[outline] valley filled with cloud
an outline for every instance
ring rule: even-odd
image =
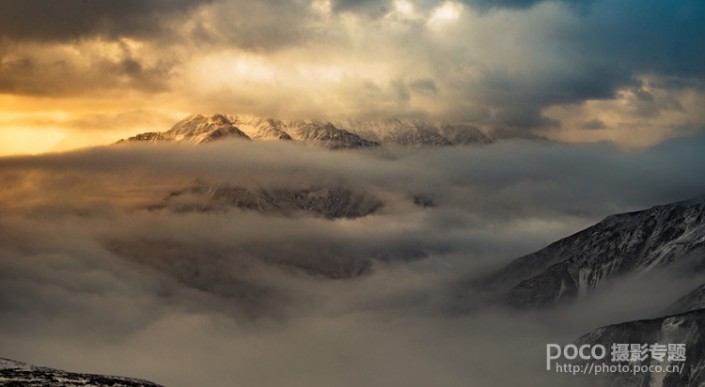
[[[696,161],[703,137],[672,141],[647,151],[626,152],[608,144],[570,145],[531,140],[512,140],[470,147],[334,151],[286,142],[223,141],[197,146],[173,144],[132,144],[93,148],[74,152],[2,159],[2,216],[0,348],[16,358],[67,369],[136,376],[172,386],[211,385],[419,385],[533,385],[538,380],[560,384],[560,378],[543,370],[545,342],[569,342],[598,326],[657,314],[701,279],[695,275],[682,277],[677,284],[670,283],[675,273],[665,271],[646,281],[623,279],[584,300],[542,312],[517,310],[490,304],[467,284],[510,261],[595,223],[610,214],[688,198],[705,191]],[[253,192],[334,187],[351,189],[383,203],[376,211],[353,217],[328,218],[307,209],[281,213],[215,203],[210,207],[173,207],[169,194],[197,185],[244,187]],[[423,194],[425,206],[413,199]],[[206,194],[195,200],[214,200]]]

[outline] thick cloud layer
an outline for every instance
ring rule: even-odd
[[[21,1],[3,0],[0,4],[0,36],[12,39],[25,39],[45,41],[68,41],[96,36],[101,36],[109,39],[125,37],[150,37],[161,34],[164,27],[164,22],[177,17],[184,18],[195,8],[210,1],[198,0],[155,0],[151,1],[129,0],[116,1],[98,0],[61,0],[49,2],[38,0]]]
[[[607,144],[571,146],[545,142],[507,141],[481,147],[426,149],[404,152],[333,152],[289,143],[217,143],[201,146],[116,146],[69,153],[0,159],[0,347],[5,357],[74,370],[145,377],[171,386],[213,385],[301,386],[474,385],[562,385],[579,382],[545,372],[545,343],[570,341],[599,325],[658,314],[670,301],[700,281],[667,272],[646,281],[636,278],[614,284],[616,291],[598,295],[582,304],[539,313],[481,309],[461,314],[476,305],[458,305],[452,294],[454,285],[589,225],[607,215],[704,194],[705,184],[699,178],[703,137],[668,142],[649,151],[625,152]],[[369,193],[386,202],[380,212],[362,218],[330,220],[305,214],[286,217],[236,209],[186,213],[148,208],[173,192],[197,181],[237,186],[295,188],[319,185],[343,186]],[[369,259],[371,268],[358,278],[334,279],[311,270],[300,270],[300,262],[326,264]],[[436,206],[415,206],[413,195],[425,194]]]

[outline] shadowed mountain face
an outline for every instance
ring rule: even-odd
[[[225,247],[213,244],[203,244],[145,235],[135,239],[114,239],[104,241],[105,247],[116,255],[166,274],[188,287],[216,294],[224,298],[235,301],[244,310],[255,313],[268,308],[271,303],[283,302],[286,296],[262,283],[258,273],[267,272],[274,276],[286,273],[333,279],[350,278],[365,274],[370,271],[374,255],[361,249],[341,249],[321,243],[314,243],[306,237],[300,241],[278,242],[245,242]],[[285,221],[295,221],[296,216],[306,217],[310,220],[323,221],[359,218],[372,214],[382,208],[383,203],[369,195],[341,187],[302,189],[279,189],[247,188],[222,184],[214,185],[198,182],[192,186],[171,192],[160,203],[148,207],[152,211],[171,211],[177,214],[220,212],[236,209],[247,211],[250,217],[257,213],[277,217]],[[263,234],[277,231],[262,229]]]
[[[666,310],[666,314],[679,314],[702,309],[705,309],[705,284],[703,284],[679,299],[675,302]]]
[[[236,208],[255,211],[266,214],[287,216],[298,213],[319,216],[330,219],[341,218],[353,218],[364,217],[377,211],[383,206],[382,202],[362,193],[357,193],[343,187],[302,189],[252,189],[222,185],[210,186],[203,184],[198,184],[191,187],[171,192],[160,204],[154,205],[149,209],[169,209],[178,212],[227,210],[229,208]]]
[[[368,140],[346,130],[337,128],[333,124],[314,121],[296,121],[286,125],[287,131],[295,140],[310,144],[322,146],[331,149],[349,149],[375,147],[380,145],[377,142]]]
[[[222,139],[283,140],[291,140],[332,149],[351,149],[376,147],[381,144],[409,147],[489,144],[493,139],[475,127],[467,125],[453,125],[446,123],[435,123],[416,120],[407,120],[393,119],[370,121],[345,121],[333,123],[310,120],[304,121],[287,121],[247,116],[233,116],[216,114],[212,116],[195,115],[178,122],[173,128],[165,132],[147,132],[119,141],[119,143],[140,142],[180,142],[200,144]]]
[[[682,314],[673,315],[655,319],[635,321],[601,327],[577,340],[577,344],[603,345],[610,351],[612,343],[655,344],[686,344],[685,362],[678,362],[666,358],[660,361],[649,356],[646,360],[635,364],[650,365],[660,365],[664,367],[671,365],[683,365],[683,372],[659,373],[655,372],[631,373],[609,373],[600,377],[601,385],[616,387],[643,386],[654,387],[668,387],[701,386],[705,385],[705,310],[701,309]]]
[[[384,144],[389,144],[414,147],[417,146],[445,146],[452,145],[451,141],[442,136],[439,132],[439,128],[429,123],[418,121],[405,121],[397,119],[389,119],[367,122],[360,122],[350,121],[339,124],[364,137],[371,138]]]
[[[537,252],[517,259],[495,274],[481,282],[482,286],[492,291],[501,293],[504,302],[514,306],[525,307],[548,305],[563,300],[574,298],[592,291],[603,284],[605,280],[633,273],[642,273],[667,266],[677,261],[702,255],[705,245],[705,196],[691,200],[654,207],[647,210],[610,216],[603,221],[587,229],[552,244]]]
[[[437,127],[438,133],[452,144],[457,145],[486,144],[492,143],[495,140],[490,136],[484,133],[476,127],[469,125],[464,125],[442,124]]]
[[[487,144],[493,142],[492,138],[481,131],[476,127],[470,125],[430,122],[419,120],[385,119],[384,120],[362,121],[355,121],[349,120],[335,124],[363,137],[377,141],[383,144],[396,145],[408,147],[439,146],[480,144]]]
[[[47,386],[58,387],[108,386],[117,387],[161,387],[160,385],[143,380],[112,376],[107,376],[90,374],[74,373],[50,368],[33,366],[28,364],[0,358],[0,385],[4,386],[29,387],[43,387]]]

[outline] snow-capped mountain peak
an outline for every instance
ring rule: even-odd
[[[199,114],[187,118],[177,123],[168,131],[163,134],[166,138],[178,142],[186,142],[199,144],[216,140],[222,138],[229,138],[250,139],[250,137],[239,129],[229,117],[221,114],[217,114],[210,116],[204,116]]]
[[[215,114],[209,116],[196,114],[178,122],[169,130],[164,132],[146,132],[118,142],[182,142],[200,144],[222,139],[291,140],[333,149],[367,148],[382,145],[392,145],[410,147],[485,144],[495,141],[476,127],[469,125],[406,119],[392,118],[363,121],[345,120],[334,122],[311,120],[293,120],[289,121],[246,115],[237,115]]]

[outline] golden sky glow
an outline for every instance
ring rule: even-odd
[[[655,41],[651,31],[644,31],[629,5],[594,2],[588,12],[555,1],[523,0],[501,7],[482,0],[467,1],[391,0],[387,1],[303,0],[283,4],[234,0],[192,0],[116,3],[104,4],[78,1],[67,9],[56,10],[37,0],[22,3],[0,2],[0,26],[0,154],[47,152],[108,143],[136,132],[164,130],[186,114],[220,112],[290,118],[342,118],[416,117],[474,124],[486,131],[528,132],[563,141],[613,141],[629,146],[646,146],[703,129],[705,118],[699,107],[705,105],[702,52],[691,34],[698,31],[701,9],[696,5],[656,19],[654,30],[670,31]],[[19,22],[34,17],[37,24]],[[640,10],[648,15],[649,5]],[[59,23],[57,17],[73,23]]]

